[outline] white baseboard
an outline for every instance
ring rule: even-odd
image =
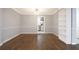
[[[30,32],[26,33],[20,33],[23,34],[48,34],[48,33],[52,34],[54,33],[46,32]]]
[[[69,45],[73,44],[74,45],[76,43],[71,43],[71,41],[67,41],[66,38],[63,40],[61,39],[64,39],[59,36],[59,39],[64,42],[64,43]]]
[[[0,43],[0,47],[1,46],[8,41],[14,38],[19,35],[21,34],[18,34],[14,36]]]
[[[0,47],[1,46],[4,44],[0,43]]]
[[[20,33],[23,34],[38,34],[35,32],[31,32],[33,33],[29,32],[27,33]]]
[[[72,45],[76,45],[78,43],[72,43]]]

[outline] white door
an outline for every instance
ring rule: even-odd
[[[37,16],[37,32],[40,33],[44,33],[45,31],[45,18],[42,16]]]

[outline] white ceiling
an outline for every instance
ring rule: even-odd
[[[13,10],[14,10],[20,14],[23,15],[52,15],[56,12],[57,12],[58,9],[56,8],[13,8]],[[35,10],[38,9],[38,11]]]

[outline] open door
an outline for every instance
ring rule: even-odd
[[[37,33],[44,33],[45,31],[45,17],[43,16],[37,16]]]

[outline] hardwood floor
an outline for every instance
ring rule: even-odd
[[[1,46],[1,50],[63,50],[67,48],[66,44],[58,39],[58,37],[52,34],[22,34],[18,36],[5,43]]]

